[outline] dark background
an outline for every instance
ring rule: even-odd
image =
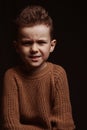
[[[77,1],[69,0],[70,1],[64,0],[66,1],[60,0],[61,1],[55,0],[16,0],[12,1],[6,0],[4,1],[0,1],[0,94],[2,97],[2,81],[4,72],[9,68],[15,64],[16,58],[14,50],[12,46],[12,42],[14,37],[14,28],[13,21],[19,11],[20,10],[24,7],[29,4],[39,4],[45,7],[49,12],[54,21],[55,32],[57,41],[57,45],[55,51],[50,57],[49,60],[64,67],[67,73],[68,78],[69,82],[70,91],[70,95],[72,107],[74,121],[76,126],[76,130],[85,130],[87,129],[86,116],[86,89],[87,85],[86,80],[86,69],[87,71],[86,64],[86,36],[86,23],[87,25],[86,18],[86,3]]]

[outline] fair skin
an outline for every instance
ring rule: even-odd
[[[23,61],[28,69],[30,70],[31,69],[38,69],[36,68],[43,69],[46,65],[46,61],[48,58],[51,52],[53,52],[54,49],[56,44],[56,40],[51,40],[50,33],[50,28],[46,25],[41,24],[39,25],[35,25],[31,27],[21,27],[19,30],[19,38],[17,42],[16,43],[16,49],[20,56]]]

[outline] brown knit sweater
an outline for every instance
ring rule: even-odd
[[[69,91],[66,73],[64,69],[61,66],[57,65],[47,62],[47,66],[42,70],[35,72],[31,74],[24,72],[26,71],[21,71],[21,69],[17,67],[9,69],[5,74],[4,78],[4,82],[3,101],[3,107],[2,126],[2,130],[72,130],[75,128],[72,116],[72,111],[70,102]]]

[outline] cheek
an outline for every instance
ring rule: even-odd
[[[44,56],[48,56],[50,52],[50,48],[51,47],[47,46],[46,47],[42,49],[42,52]]]
[[[20,50],[19,51],[20,55],[24,55],[28,54],[29,50],[28,48],[22,47],[18,49]]]

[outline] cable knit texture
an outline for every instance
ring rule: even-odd
[[[2,102],[3,102],[2,109],[3,110],[2,114],[2,130],[74,130],[75,127],[74,122],[72,116],[72,112],[70,100],[68,83],[66,73],[64,69],[60,66],[49,62],[47,62],[47,66],[42,70],[31,73],[31,74],[23,70],[19,67],[16,67],[8,69],[5,74],[4,79],[3,99]]]

